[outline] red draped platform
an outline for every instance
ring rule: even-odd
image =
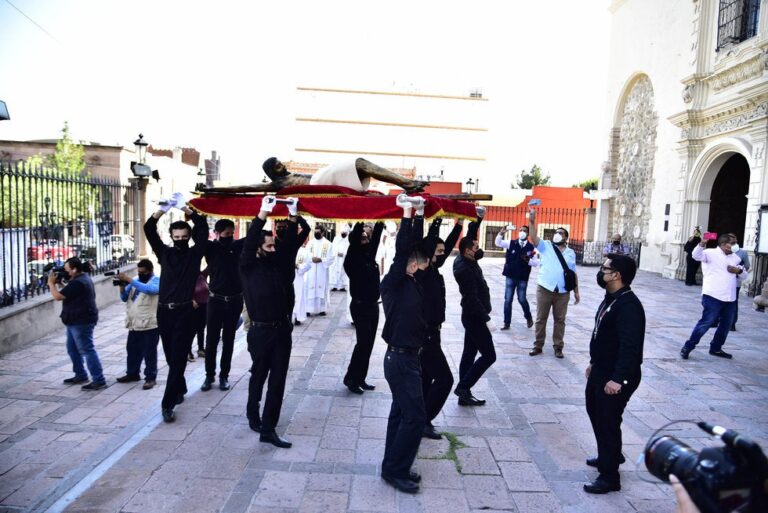
[[[299,197],[298,212],[317,218],[341,221],[384,220],[396,220],[402,218],[402,209],[395,204],[395,196],[387,195],[372,191],[362,192],[339,186],[309,185],[284,187],[276,196],[280,198]],[[239,218],[254,218],[259,212],[263,194],[236,194],[226,195],[217,193],[208,195],[204,194],[190,201],[190,205],[199,212],[216,217]],[[418,194],[426,199],[425,218],[448,217],[475,219],[476,215],[475,204],[471,202],[434,196],[427,194]],[[284,218],[288,215],[287,206],[277,203],[270,217]]]

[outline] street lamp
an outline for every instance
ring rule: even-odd
[[[475,182],[474,182],[471,177],[470,179],[468,179],[466,183],[467,187],[467,193],[470,194],[472,193],[472,186],[474,186]]]
[[[133,143],[135,147],[135,152],[138,158],[138,161],[131,161],[131,170],[134,176],[140,178],[148,178],[154,175],[151,168],[146,163],[146,155],[148,144],[143,138],[143,134],[139,134],[139,138]]]

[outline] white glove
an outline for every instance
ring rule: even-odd
[[[263,198],[260,210],[271,213],[276,203],[276,199],[275,196],[268,195]]]
[[[172,199],[161,199],[159,202],[159,208],[162,212],[167,213],[174,205],[174,203]]]
[[[416,211],[416,215],[423,217],[426,201],[421,197],[411,197],[412,203]]]
[[[476,211],[477,217],[482,218],[480,219],[484,218],[485,212],[486,212],[486,208],[482,206],[476,206]]]
[[[489,331],[492,332],[497,330],[497,327],[493,319],[491,319],[485,323]]]
[[[298,198],[292,197],[291,197],[287,199],[291,202],[286,204],[289,212],[289,214],[292,218],[298,216]]]
[[[401,194],[397,196],[396,201],[396,205],[404,209],[412,208],[412,205],[410,201],[408,196],[405,194]]]
[[[173,207],[180,209],[184,208],[186,205],[186,199],[183,193],[179,192],[175,192],[171,197],[170,201],[173,203]]]

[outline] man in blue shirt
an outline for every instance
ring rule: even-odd
[[[537,282],[537,313],[535,325],[535,340],[533,349],[529,353],[530,357],[541,354],[546,337],[546,325],[551,308],[553,313],[554,323],[553,337],[554,353],[557,358],[563,358],[565,322],[570,296],[570,291],[566,290],[565,283],[564,270],[557,253],[559,251],[570,270],[576,272],[576,256],[574,251],[567,247],[568,231],[562,227],[557,228],[551,241],[542,240],[538,237],[536,229],[535,211],[531,209],[529,222],[530,226],[530,241],[536,248],[539,254],[540,264]],[[573,290],[575,298],[575,304],[579,304],[580,298],[577,278],[576,286]]]
[[[153,274],[153,263],[147,259],[141,259],[137,265],[138,277],[132,278],[125,273],[120,273],[116,276],[120,281],[120,298],[126,305],[126,315],[125,324],[129,331],[126,345],[127,359],[126,374],[116,379],[120,383],[128,383],[140,380],[140,371],[142,359],[145,364],[145,382],[142,388],[147,391],[156,385],[157,369],[157,350],[160,334],[157,321],[157,312],[159,296],[160,278]]]

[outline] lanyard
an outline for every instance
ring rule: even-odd
[[[609,304],[603,303],[596,316],[595,326],[593,330],[592,339],[594,340],[596,337],[601,323],[605,315],[610,311],[612,307],[619,298],[630,291],[628,290],[623,292],[618,296]]]

